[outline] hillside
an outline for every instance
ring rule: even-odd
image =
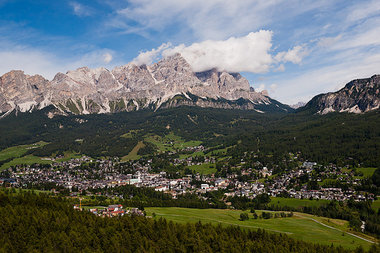
[[[299,111],[303,111],[307,110],[321,114],[326,114],[330,112],[342,112],[359,113],[366,112],[378,109],[380,106],[380,75],[375,75],[370,78],[360,79],[354,80],[346,84],[344,88],[336,92],[332,92],[316,96],[303,107],[299,108]]]
[[[44,156],[71,151],[96,157],[105,156],[117,156],[122,157],[128,155],[139,141],[143,141],[150,135],[166,136],[171,132],[187,141],[195,140],[207,147],[214,147],[219,145],[234,146],[230,154],[259,149],[265,153],[273,153],[302,152],[307,159],[323,162],[339,162],[353,164],[361,163],[370,166],[379,166],[380,121],[379,110],[363,114],[333,113],[326,115],[311,115],[307,113],[301,113],[285,115],[281,114],[263,114],[253,111],[231,110],[208,108],[184,107],[165,109],[154,112],[150,110],[143,110],[135,112],[124,112],[113,114],[57,116],[51,119],[47,118],[45,114],[50,108],[30,113],[24,113],[12,114],[1,120],[0,131],[7,134],[0,137],[0,148],[3,149],[11,146],[34,143],[44,141],[50,143],[40,148],[31,150],[28,152],[40,156]],[[128,138],[120,137],[132,130],[139,130]],[[149,152],[154,152],[155,147]]]

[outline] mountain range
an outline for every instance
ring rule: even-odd
[[[332,92],[325,94],[321,94],[316,96],[312,99],[301,109],[304,110],[311,110],[321,114],[326,114],[330,112],[342,112],[359,113],[366,112],[378,109],[380,106],[380,75],[375,75],[370,78],[360,79],[354,80],[346,84],[345,87],[336,92]]]
[[[124,111],[133,111],[147,108],[153,110],[160,108],[176,107],[181,105],[232,109],[254,110],[261,113],[270,112],[293,112],[294,109],[269,97],[266,91],[256,92],[250,85],[247,79],[236,73],[221,72],[214,69],[202,72],[194,72],[191,67],[180,54],[175,54],[149,66],[131,63],[109,70],[105,68],[92,69],[84,67],[65,73],[57,73],[51,82],[40,75],[29,76],[20,70],[13,70],[0,77],[0,117],[3,117],[14,111],[25,112],[42,109],[53,104],[55,109],[49,112],[48,116],[52,117],[57,114],[65,115],[69,113],[80,114],[112,113]],[[368,79],[360,79],[351,82],[338,92],[319,95],[298,110],[310,109],[322,114],[334,111],[359,113],[379,108],[380,102],[379,94],[380,76],[376,75]]]

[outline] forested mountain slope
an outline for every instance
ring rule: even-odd
[[[200,140],[207,148],[219,145],[235,146],[229,151],[233,153],[258,150],[269,153],[302,152],[308,159],[323,162],[334,162],[363,163],[369,166],[380,166],[380,114],[379,110],[362,114],[340,113],[332,113],[325,115],[320,115],[300,112],[295,114],[263,114],[252,111],[232,110],[190,107],[183,106],[176,108],[163,109],[157,111],[145,110],[134,112],[123,112],[114,114],[56,116],[50,120],[45,114],[49,108],[31,113],[24,113],[12,114],[1,120],[0,129],[1,133],[0,144],[0,149],[19,144],[31,143],[42,140],[51,143],[46,146],[29,151],[40,156],[46,156],[55,153],[70,150],[93,156],[123,156],[129,153],[138,141],[142,141],[147,134],[153,133],[161,136],[173,132],[187,140]],[[130,138],[120,137],[131,130],[139,130]]]

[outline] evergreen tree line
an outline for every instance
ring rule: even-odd
[[[341,247],[327,246],[309,243],[293,239],[285,235],[268,233],[263,230],[251,231],[242,230],[236,226],[225,227],[199,223],[191,224],[178,224],[161,219],[157,220],[141,217],[102,218],[85,211],[81,212],[73,209],[66,200],[52,197],[44,194],[35,194],[30,192],[12,193],[6,190],[0,190],[0,252],[7,252],[269,252],[351,252]],[[376,252],[380,250],[379,246],[373,245],[369,252]],[[364,252],[363,248],[358,248],[354,252]]]

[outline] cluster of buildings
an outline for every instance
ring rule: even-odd
[[[239,168],[239,173],[234,170],[223,177],[212,175],[189,174],[175,179],[168,177],[165,171],[154,174],[151,166],[152,160],[148,160],[144,162],[134,161],[125,166],[129,168],[121,166],[117,159],[105,159],[93,160],[88,157],[83,157],[62,162],[55,162],[51,165],[41,165],[15,166],[5,171],[7,179],[0,178],[0,182],[10,182],[14,187],[30,188],[37,185],[49,184],[59,186],[69,190],[73,194],[91,189],[99,189],[125,185],[134,185],[138,187],[150,187],[158,191],[169,193],[174,199],[179,195],[191,192],[200,196],[210,191],[225,190],[225,197],[243,197],[254,198],[259,194],[266,193],[272,197],[281,196],[303,199],[321,199],[342,201],[353,198],[358,201],[365,199],[374,199],[373,194],[363,194],[354,190],[354,186],[360,185],[361,179],[355,176],[353,170],[343,170],[333,165],[323,167],[317,163],[305,162],[297,167],[272,176],[273,170],[263,166],[259,168]],[[215,158],[209,157],[203,157],[201,162],[197,159],[191,157],[182,159],[175,158],[171,162],[175,165],[181,164],[190,165],[204,163],[210,164],[215,163]],[[333,179],[348,186],[344,189],[334,186],[327,186],[323,183],[328,179]],[[317,182],[317,187],[311,189],[305,182],[310,181]],[[197,149],[204,150],[201,146]],[[246,180],[241,180],[244,175]],[[113,214],[108,212],[108,216]],[[241,164],[246,163],[242,160]]]
[[[122,205],[121,204],[118,204],[114,205],[109,205],[108,207],[102,208],[90,208],[89,211],[94,214],[98,216],[105,217],[121,217],[125,215],[145,216],[144,212],[138,209],[139,208],[124,209]],[[78,205],[74,205],[74,209],[77,210],[84,210]]]

